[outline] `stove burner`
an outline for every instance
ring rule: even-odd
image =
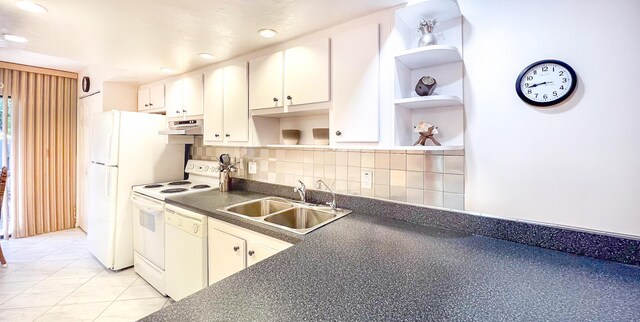
[[[177,193],[186,191],[189,189],[183,188],[174,188],[170,189],[166,189],[159,192],[163,193]]]
[[[176,182],[171,182],[167,184],[173,186],[178,185],[187,185],[192,183],[188,181],[174,181]]]
[[[144,188],[158,188],[164,186],[160,184],[151,184],[149,185],[145,185]]]
[[[210,186],[205,184],[201,184],[199,185],[195,185],[190,188],[194,189],[203,189],[210,188]]]

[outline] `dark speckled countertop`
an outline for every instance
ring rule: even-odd
[[[306,236],[294,246],[276,255],[146,317],[146,321],[255,321],[370,320],[543,321],[640,321],[640,267],[591,258],[474,235],[461,234],[360,212],[355,212]],[[171,203],[191,204],[189,208],[223,220],[231,220],[214,211],[221,206],[262,196],[245,192],[232,192],[223,197],[205,193],[174,199]]]

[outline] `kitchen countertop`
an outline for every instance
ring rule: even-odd
[[[637,320],[640,315],[640,267],[591,258],[479,236],[462,234],[360,212],[355,212],[307,235],[292,247],[157,312],[143,319],[150,321],[174,321],[178,320],[225,321],[374,320],[463,320],[494,321],[533,320],[538,321]],[[232,192],[223,197],[204,193],[170,201],[174,203],[192,202],[190,209],[218,216],[213,209],[263,195],[245,192]]]

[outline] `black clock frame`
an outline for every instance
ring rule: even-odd
[[[537,61],[525,67],[518,77],[515,85],[518,96],[525,102],[531,105],[537,106],[541,106],[545,107],[557,104],[563,101],[572,95],[576,87],[578,80],[575,72],[573,68],[566,63],[562,61],[551,59]],[[573,81],[566,95],[563,96],[556,99],[545,102],[540,102],[534,101],[530,99],[522,92],[521,85],[524,75],[531,69],[536,66],[543,64],[547,64],[549,63],[556,64],[561,66],[565,68],[569,72],[571,76]]]
[[[88,76],[84,76],[82,79],[82,89],[84,93],[89,92],[90,88],[90,80]]]

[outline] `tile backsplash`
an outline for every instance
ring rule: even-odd
[[[240,162],[239,172],[231,176],[253,180],[295,186],[299,179],[309,187],[314,187],[315,180],[322,179],[336,192],[441,207],[464,210],[464,151],[406,151],[307,149],[218,147],[203,146],[201,137],[197,137],[191,149],[191,159],[216,160],[220,154],[227,153]],[[361,188],[362,171],[370,171],[373,175],[371,189]],[[248,162],[257,162],[257,174],[248,174]]]

